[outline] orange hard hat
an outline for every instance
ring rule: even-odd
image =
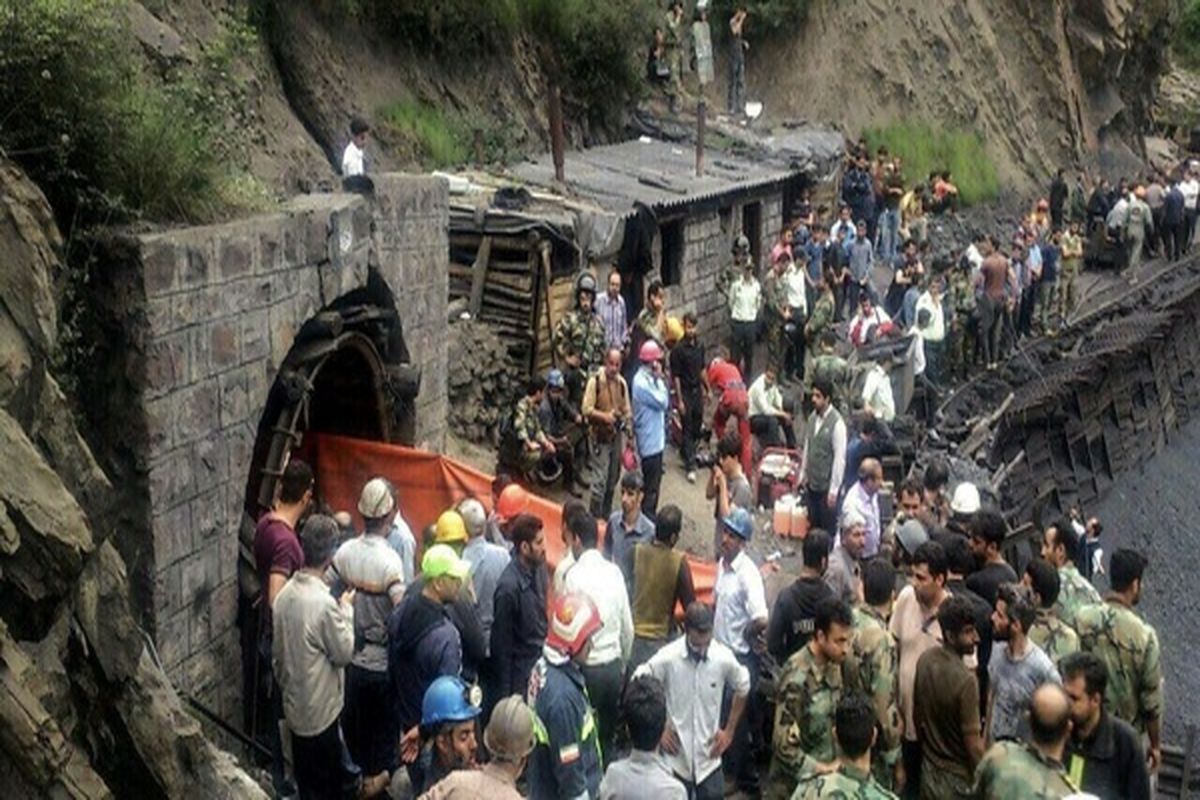
[[[554,603],[545,644],[568,656],[574,655],[582,649],[589,638],[603,626],[597,607],[590,597],[581,593],[568,593],[557,597]]]
[[[507,521],[526,511],[529,505],[529,496],[525,489],[518,484],[514,483],[505,487],[499,496],[496,506],[496,514],[500,520]]]

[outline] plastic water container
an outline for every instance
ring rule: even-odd
[[[791,495],[784,495],[774,501],[772,527],[776,536],[791,537],[791,527],[795,505],[795,498]]]
[[[809,523],[806,506],[801,500],[796,499],[792,511],[790,526],[791,537],[802,539],[806,538],[807,533],[809,529]]]

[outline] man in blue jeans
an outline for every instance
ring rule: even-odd
[[[640,367],[634,377],[632,389],[632,403],[635,438],[643,476],[644,488],[642,511],[651,521],[655,519],[663,468],[663,454],[665,446],[666,417],[669,406],[669,390],[663,374],[663,350],[655,340],[648,340],[642,344],[639,353]]]

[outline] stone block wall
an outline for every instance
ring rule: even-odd
[[[271,385],[301,326],[339,297],[366,286],[369,266],[378,270],[394,297],[412,364],[422,367],[422,387],[417,406],[417,442],[436,449],[444,444],[446,412],[448,210],[445,181],[434,178],[380,175],[373,198],[349,194],[303,196],[275,213],[233,223],[150,234],[135,240],[145,314],[135,338],[145,346],[141,402],[147,437],[137,461],[147,476],[151,557],[140,560],[153,588],[150,615],[159,654],[176,687],[234,721],[240,710],[240,655],[236,628],[238,535],[255,436]]]

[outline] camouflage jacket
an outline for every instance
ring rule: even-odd
[[[853,621],[854,635],[852,647],[853,659],[858,669],[858,683],[871,699],[881,732],[872,759],[872,772],[881,785],[890,788],[893,768],[900,755],[902,726],[898,705],[898,653],[895,640],[888,628],[887,622],[873,609],[867,606],[859,606],[853,609]]]
[[[1098,656],[1107,667],[1108,679],[1105,703],[1109,712],[1131,724],[1137,730],[1145,733],[1147,721],[1161,718],[1163,711],[1163,679],[1160,657],[1160,646],[1155,629],[1139,617],[1136,612],[1111,595],[1105,602],[1080,608],[1075,618],[1075,626],[1081,648]]]
[[[648,308],[643,308],[639,314],[635,322],[635,327],[641,332],[641,337],[640,341],[645,341],[649,339],[653,339],[661,344],[665,341],[664,337],[664,333],[661,329],[655,314]]]
[[[805,335],[810,344],[815,344],[823,333],[833,324],[835,313],[835,299],[832,292],[828,291],[818,297],[814,304],[812,311],[805,326]]]
[[[1057,667],[1062,658],[1080,650],[1079,638],[1075,631],[1055,616],[1050,609],[1038,609],[1036,621],[1029,630],[1028,638],[1042,649]]]
[[[1067,797],[1078,792],[1066,775],[1061,764],[1048,759],[1030,745],[1012,741],[1002,741],[992,746],[985,754],[976,769],[974,789],[971,796],[980,800],[1050,800]]]
[[[742,273],[742,268],[743,260],[734,258],[718,271],[715,281],[716,288],[723,301],[727,304],[730,288]]]
[[[1074,564],[1069,563],[1058,570],[1060,579],[1060,593],[1052,610],[1055,616],[1070,627],[1075,628],[1075,616],[1079,609],[1086,605],[1101,603],[1101,597],[1095,588],[1078,570]]]
[[[951,277],[948,290],[949,304],[957,318],[959,323],[965,323],[967,318],[975,311],[977,303],[974,287],[972,285],[969,275],[961,271],[955,271]]]
[[[811,375],[809,383],[810,388],[815,381],[822,378],[829,381],[833,387],[835,402],[842,401],[849,376],[849,366],[845,359],[832,353],[826,353],[816,356],[812,363]]]
[[[581,362],[579,367],[586,372],[598,366],[603,362],[606,344],[604,328],[598,316],[593,313],[585,313],[577,309],[570,312],[557,323],[554,333],[554,351],[556,363],[562,370],[568,366],[567,358],[571,356],[578,356]]]
[[[539,408],[529,396],[519,399],[514,412],[513,423],[513,433],[522,446],[526,446],[531,443],[545,444],[547,437],[541,424],[539,416]]]
[[[879,784],[870,776],[851,765],[842,763],[837,771],[829,774],[804,776],[798,784],[795,792],[792,796],[793,800],[822,800],[826,798],[835,798],[839,800],[895,800],[897,796]]]
[[[826,763],[834,760],[836,751],[833,734],[833,723],[836,706],[845,693],[857,687],[857,668],[849,658],[842,664],[828,663],[822,666],[817,663],[811,647],[805,646],[791,656],[782,669],[778,684],[770,771],[766,796],[773,799],[790,797],[799,778],[812,772],[818,762]]]
[[[764,279],[762,284],[763,300],[763,312],[766,319],[771,321],[778,322],[783,321],[783,309],[787,308],[787,289],[784,277],[771,270]]]

